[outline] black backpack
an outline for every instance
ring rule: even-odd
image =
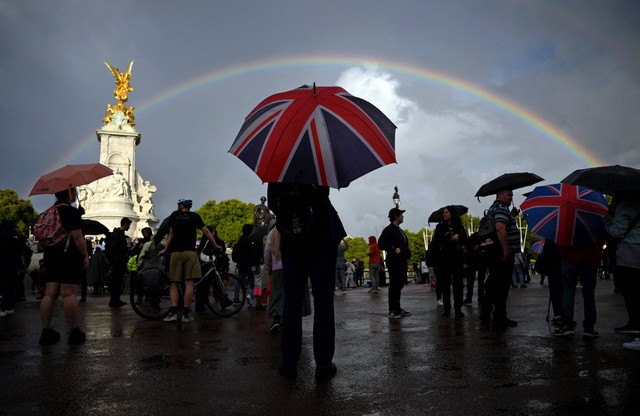
[[[480,221],[477,233],[480,238],[479,250],[478,251],[480,259],[486,261],[490,261],[500,257],[502,252],[502,248],[497,236],[495,225],[494,213],[491,209],[487,209]]]

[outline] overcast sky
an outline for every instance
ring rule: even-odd
[[[67,164],[98,162],[100,148],[94,131],[101,128],[107,104],[113,103],[114,80],[103,60],[123,70],[135,59],[128,104],[136,107],[136,130],[143,135],[135,157],[142,177],[158,187],[155,212],[161,218],[171,213],[178,198],[192,198],[196,209],[208,200],[238,199],[256,204],[267,189],[249,168],[227,152],[248,112],[266,96],[305,84],[338,85],[376,105],[397,124],[396,142],[397,164],[381,168],[353,182],[349,187],[330,194],[350,236],[379,235],[392,202],[393,186],[399,187],[406,228],[414,232],[424,227],[429,213],[446,204],[464,204],[477,216],[493,202],[489,197],[477,201],[473,196],[483,183],[505,172],[531,171],[554,184],[576,169],[595,164],[622,164],[640,168],[640,1],[509,1],[353,0],[195,1],[63,1],[0,0],[0,189],[14,189],[25,199],[39,175]],[[38,212],[50,205],[53,197],[39,196],[30,198]],[[516,204],[524,200],[518,191]]]

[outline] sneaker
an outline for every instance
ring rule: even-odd
[[[60,334],[52,328],[44,328],[41,333],[40,339],[39,340],[39,344],[42,345],[51,345],[60,341]]]
[[[599,335],[597,331],[596,331],[592,328],[585,328],[583,331],[583,338],[595,338]]]
[[[194,319],[192,315],[191,314],[191,309],[185,308],[182,315],[181,322],[184,323],[188,323],[193,322]]]
[[[563,327],[556,329],[553,334],[554,336],[563,337],[572,336],[576,333],[575,332],[572,328],[568,327]]]
[[[616,328],[613,330],[617,333],[632,334],[640,334],[640,326],[633,324],[629,323],[621,327]]]
[[[445,305],[444,304],[442,299],[438,299],[437,301],[437,305],[441,306]]]
[[[71,345],[78,345],[84,343],[86,340],[86,335],[83,331],[78,328],[73,328],[70,332],[68,340],[68,344]]]
[[[411,316],[411,313],[403,309],[400,310],[400,315],[403,317],[407,316]]]
[[[640,338],[635,338],[634,341],[623,343],[623,347],[627,349],[632,350],[640,351]]]
[[[163,318],[163,321],[166,322],[176,322],[177,320],[177,314],[174,312],[170,312],[168,315]]]
[[[8,315],[5,311],[0,311],[0,317],[4,317]]]
[[[399,313],[391,312],[389,312],[389,318],[394,319],[401,319],[402,317],[403,316]]]
[[[561,327],[563,324],[562,317],[560,316],[554,316],[551,320],[551,324],[554,326]]]
[[[276,318],[274,318],[270,327],[269,331],[273,333],[279,329],[281,325],[280,320]]]

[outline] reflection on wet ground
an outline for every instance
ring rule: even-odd
[[[631,337],[613,333],[612,327],[624,323],[625,315],[622,298],[612,292],[612,281],[599,281],[597,293],[600,338],[583,340],[580,334],[566,340],[552,337],[552,328],[545,320],[548,297],[547,287],[531,285],[526,290],[512,289],[509,300],[510,317],[520,322],[518,327],[505,331],[480,329],[477,305],[466,307],[464,319],[442,317],[433,291],[422,285],[410,284],[403,290],[402,305],[414,315],[400,320],[388,320],[386,293],[370,294],[364,289],[351,289],[346,296],[336,295],[336,355],[338,375],[330,381],[315,381],[312,348],[312,317],[304,318],[303,347],[297,381],[279,378],[279,335],[268,332],[268,313],[248,308],[233,318],[217,318],[207,312],[198,314],[194,323],[181,325],[141,319],[128,307],[117,310],[107,308],[105,298],[93,297],[81,306],[88,337],[86,345],[70,348],[65,342],[67,334],[59,307],[55,319],[63,341],[48,348],[36,345],[39,333],[38,304],[32,297],[17,306],[16,315],[0,321],[0,373],[7,375],[0,399],[0,414],[118,415],[123,414],[213,414],[264,415],[308,414],[339,415],[510,414],[552,415],[559,414],[633,414],[637,409],[636,393],[640,388],[640,355],[620,346]],[[575,316],[580,320],[582,303],[578,296]]]

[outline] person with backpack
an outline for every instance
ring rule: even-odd
[[[238,279],[240,284],[244,284],[249,286],[251,292],[246,296],[250,307],[254,296],[255,282],[254,268],[260,265],[257,256],[257,249],[251,240],[250,236],[253,230],[253,224],[244,224],[242,228],[242,235],[233,247],[232,254],[232,259],[236,264]],[[234,303],[239,302],[240,287],[236,287],[234,297]],[[262,306],[257,304],[256,307],[262,309],[257,306]]]
[[[504,329],[517,326],[517,322],[507,318],[506,303],[512,277],[515,253],[520,252],[520,242],[519,233],[514,219],[509,209],[513,199],[513,191],[509,189],[503,189],[496,194],[496,199],[488,210],[487,215],[491,218],[494,225],[498,246],[485,260],[488,264],[489,274],[485,282],[485,295],[481,310],[480,318],[484,327],[490,324],[497,329]],[[490,319],[493,312],[493,320]]]
[[[112,269],[111,280],[109,285],[110,299],[108,306],[112,308],[118,308],[128,304],[120,299],[123,289],[124,281],[124,277],[127,271],[127,266],[129,259],[129,249],[125,232],[129,230],[132,222],[129,218],[123,217],[120,222],[120,227],[114,229],[112,233],[106,238],[106,255],[111,265]]]
[[[338,244],[347,234],[338,215],[329,198],[329,188],[311,184],[268,183],[268,206],[276,214],[276,226],[280,235],[280,250],[283,268],[284,292],[283,322],[281,343],[282,363],[278,373],[287,378],[295,378],[302,345],[302,313],[305,297],[308,293],[307,282],[311,280],[314,308],[313,339],[313,353],[316,365],[315,377],[320,379],[333,377],[337,371],[333,358],[335,350],[335,325],[334,302],[335,278]]]
[[[198,213],[190,211],[193,203],[191,199],[179,199],[177,203],[178,209],[171,214],[169,221],[169,231],[164,249],[158,254],[162,255],[171,251],[169,277],[171,281],[170,292],[171,305],[169,314],[164,318],[165,322],[178,322],[179,285],[184,282],[183,312],[181,318],[181,323],[188,323],[194,321],[191,312],[191,304],[194,294],[194,280],[202,278],[202,272],[198,255],[196,250],[197,230],[201,230],[216,251],[220,249],[209,230]]]
[[[50,345],[60,341],[60,335],[52,326],[52,320],[55,303],[60,294],[63,299],[63,309],[70,331],[68,339],[68,344],[72,345],[84,343],[87,335],[79,328],[79,314],[77,296],[77,290],[82,278],[89,266],[89,258],[84,238],[81,231],[82,223],[80,210],[70,205],[76,198],[76,189],[72,188],[55,193],[56,203],[42,214],[34,229],[34,233],[44,248],[43,265],[45,270],[46,292],[40,304],[40,313],[43,327],[39,341],[40,345]]]

